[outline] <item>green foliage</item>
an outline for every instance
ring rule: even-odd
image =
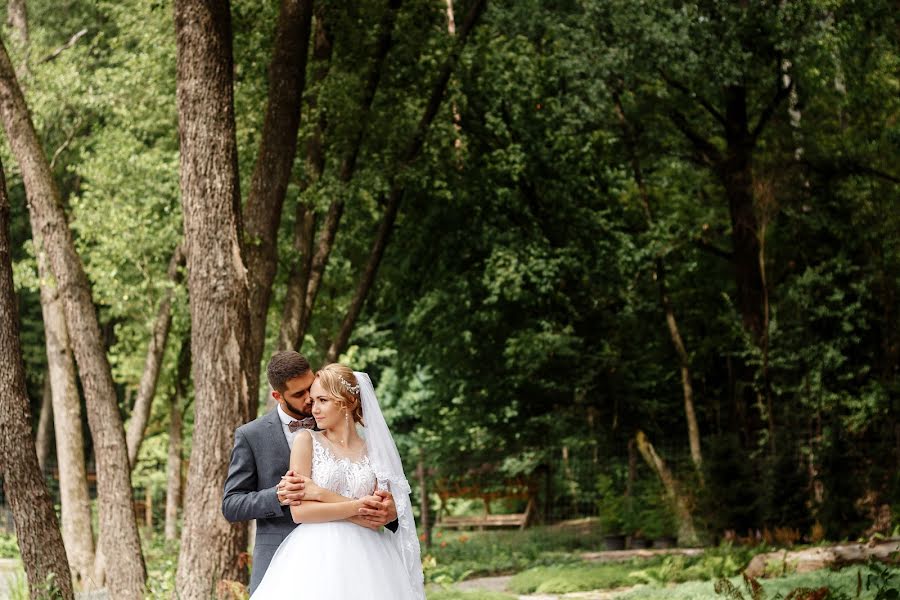
[[[531,594],[566,593],[591,590],[625,587],[634,583],[629,572],[646,563],[642,561],[631,561],[624,563],[598,564],[579,564],[567,566],[558,566],[538,567],[519,573],[510,581],[509,589],[519,594]]]
[[[511,600],[516,597],[508,594],[494,592],[478,591],[474,591],[470,592],[466,591],[448,590],[426,590],[426,598],[429,600]]]
[[[20,554],[18,544],[15,535],[12,534],[0,533],[0,558],[19,558]]]
[[[446,584],[476,576],[514,573],[539,565],[554,565],[571,563],[580,560],[571,553],[593,549],[599,546],[601,538],[598,529],[578,532],[548,527],[537,527],[522,531],[456,532],[436,531],[431,549],[423,549],[423,564],[427,581]]]

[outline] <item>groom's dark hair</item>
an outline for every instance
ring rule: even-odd
[[[282,394],[286,389],[286,381],[306,375],[311,369],[309,362],[305,357],[294,351],[279,351],[274,354],[267,365],[267,378],[272,388]]]

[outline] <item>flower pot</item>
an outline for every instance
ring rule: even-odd
[[[646,549],[650,548],[651,544],[651,540],[641,537],[632,537],[629,544],[631,549]]]
[[[675,547],[677,543],[677,539],[672,536],[663,536],[654,540],[652,546],[655,549],[664,549],[671,548]]]
[[[603,539],[604,541],[604,546],[605,550],[625,550],[625,543],[626,539],[624,535],[605,535]]]

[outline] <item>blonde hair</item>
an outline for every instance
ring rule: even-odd
[[[354,422],[363,422],[363,418],[359,387],[359,384],[352,370],[347,366],[337,363],[331,363],[321,368],[316,374],[320,384],[331,399],[335,401],[341,408],[346,410],[352,415]]]

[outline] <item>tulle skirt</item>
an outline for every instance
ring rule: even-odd
[[[389,530],[373,531],[348,522],[331,522],[327,523],[308,523],[297,526],[278,548],[260,584],[250,600],[361,600],[378,597],[387,600],[416,600],[405,567]]]

